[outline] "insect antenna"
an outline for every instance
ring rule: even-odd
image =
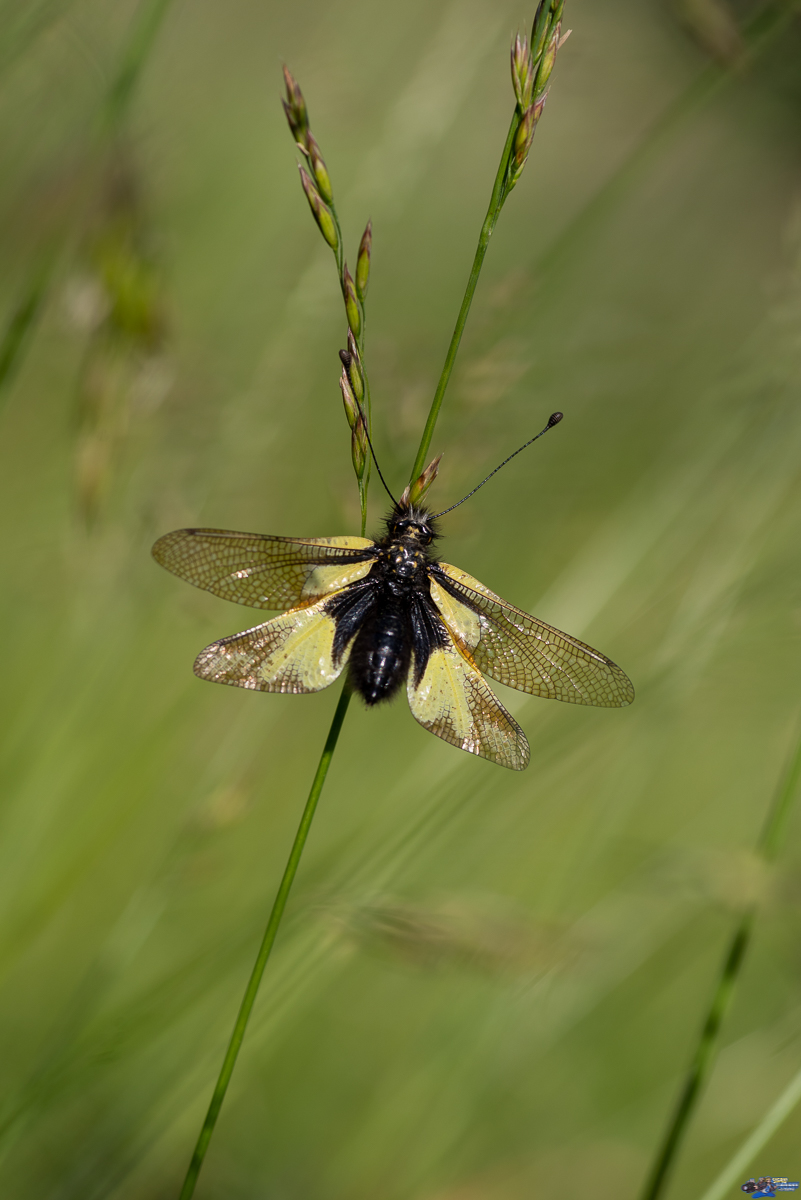
[[[398,507],[398,502],[391,492],[385,480],[380,468],[371,440],[367,420],[360,402],[354,393],[353,397],[361,417],[368,444],[377,472],[385,490],[395,506]],[[339,354],[342,362],[347,370],[350,366],[352,356],[345,350],[340,350]]]
[[[514,457],[546,433],[550,429],[561,421],[564,413],[555,412],[550,417],[545,427],[534,437],[521,446],[499,465],[471,491],[455,504],[439,513],[433,515],[432,519],[440,517],[451,511],[462,504],[476,492],[503,467],[509,463]]]

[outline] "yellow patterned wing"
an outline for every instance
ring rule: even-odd
[[[313,605],[288,611],[256,627],[213,643],[201,652],[194,664],[194,674],[206,680],[260,691],[290,693],[310,693],[324,689],[336,680],[347,662],[350,647],[336,660],[334,656],[335,620],[324,611],[327,598]]]
[[[509,604],[463,571],[446,563],[431,565],[429,574],[432,596],[447,624],[454,629],[463,649],[481,672],[506,685],[533,695],[575,703],[607,707],[624,707],[634,700],[634,688],[626,674],[612,661],[589,646]]]
[[[181,578],[222,598],[254,608],[283,609],[310,605],[368,574],[375,558],[374,542],[360,537],[336,537],[316,539],[297,539],[213,529],[183,529],[166,534],[155,543],[152,553],[158,563]]]
[[[415,670],[410,671],[407,687],[410,708],[417,721],[431,732],[458,748],[514,770],[523,770],[529,763],[529,745],[522,730],[493,694],[480,672],[461,651],[455,641],[449,641],[445,646],[432,649],[420,682],[415,682]]]

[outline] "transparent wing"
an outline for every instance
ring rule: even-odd
[[[194,664],[194,673],[205,680],[261,691],[291,693],[307,693],[319,691],[333,683],[340,674],[349,657],[349,646],[336,660],[334,654],[335,620],[323,610],[327,599],[307,607],[288,611],[256,627],[213,643],[201,652]]]
[[[506,685],[534,695],[568,702],[607,707],[624,707],[634,700],[634,690],[630,680],[616,664],[589,646],[509,604],[463,571],[443,562],[430,567],[432,595],[445,620],[481,672]]]
[[[459,748],[514,770],[523,770],[529,763],[529,745],[522,730],[493,694],[480,672],[453,643],[432,649],[420,682],[415,684],[415,671],[409,673],[407,692],[411,711],[420,724],[440,738]]]
[[[152,553],[158,563],[181,578],[222,598],[254,608],[281,609],[311,604],[367,574],[375,556],[373,541],[357,537],[338,537],[315,539],[296,539],[212,529],[183,529],[166,534],[155,543]]]

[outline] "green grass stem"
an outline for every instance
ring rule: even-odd
[[[410,476],[410,482],[414,481],[424,469],[438,418],[466,324],[490,240],[502,208],[511,188],[509,168],[514,148],[515,137],[524,115],[518,105],[515,110],[506,139],[495,179],[488,209],[481,230],[465,292],[440,376],[423,432],[415,461]],[[557,9],[551,6],[546,18],[547,26],[542,36],[542,44],[547,45],[552,31],[561,16],[561,4]],[[536,39],[532,30],[532,42]]]
[[[431,405],[409,481],[414,481],[424,469],[438,418],[457,355],[491,236],[496,225],[504,200],[504,188],[515,136],[520,120],[520,114],[516,108],[507,136],[494,184],[490,202],[481,230],[469,278],[435,394]]]
[[[260,947],[239,1010],[234,1027],[203,1125],[195,1147],[180,1195],[180,1200],[188,1200],[192,1197],[233,1072],[264,971],[271,953],[317,806],[352,695],[347,683],[341,693],[301,819],[275,899]]]
[[[752,937],[757,908],[753,904],[743,913],[733,933],[701,1032],[675,1109],[641,1195],[641,1200],[658,1200],[666,1186],[702,1091],[711,1071],[718,1046],[720,1029],[730,1006],[737,980]],[[757,851],[767,864],[773,861],[781,845],[785,829],[801,776],[801,736],[799,738],[790,763],[776,792],[757,844]]]

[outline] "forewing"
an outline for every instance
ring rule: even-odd
[[[625,673],[612,661],[587,645],[509,604],[463,571],[443,562],[430,567],[432,597],[448,625],[449,604],[453,610],[450,619],[457,624],[457,636],[463,637],[465,649],[481,672],[506,685],[534,695],[568,702],[607,707],[624,707],[634,700],[634,688]]]
[[[374,542],[356,537],[338,537],[315,539],[297,539],[213,529],[183,529],[166,534],[155,543],[152,552],[159,564],[183,579],[224,599],[254,608],[281,609],[309,605],[367,574],[375,557]]]
[[[335,620],[324,611],[325,600],[304,608],[293,609],[242,633],[225,638],[206,647],[193,664],[195,674],[206,680],[267,692],[308,693],[322,690],[336,680],[348,659],[350,646],[335,661],[334,648]]]
[[[529,763],[529,747],[524,733],[494,695],[479,671],[460,651],[451,640],[446,645],[432,649],[419,683],[415,683],[416,671],[410,671],[407,686],[410,708],[417,721],[431,732],[458,748],[514,770],[523,770]]]

